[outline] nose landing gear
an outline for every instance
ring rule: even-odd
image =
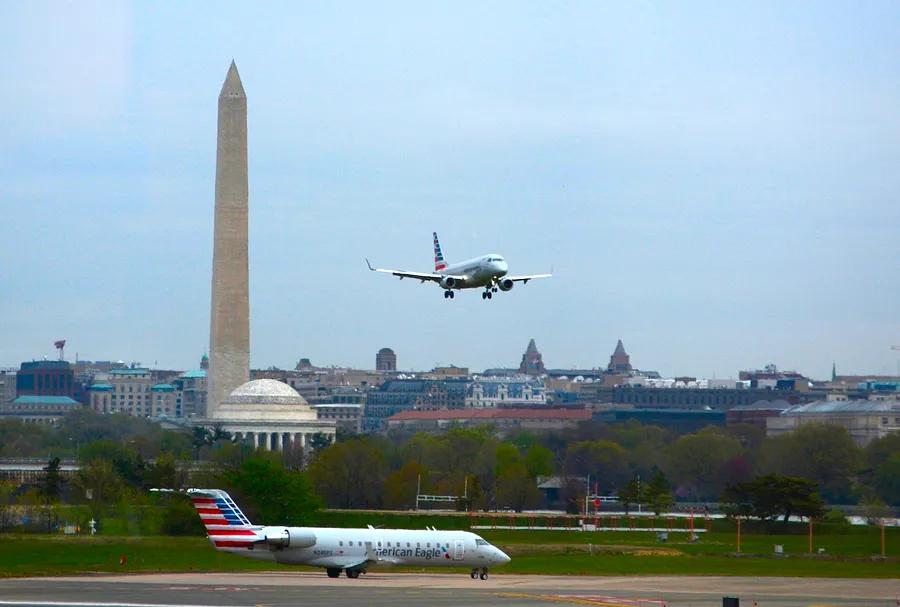
[[[488,577],[488,572],[487,568],[483,568],[479,570],[478,568],[473,568],[470,573],[471,579],[476,579],[480,578],[482,580],[486,580]]]

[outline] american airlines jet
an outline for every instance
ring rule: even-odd
[[[251,524],[226,491],[215,489],[188,489],[187,491],[207,531],[208,537],[217,550],[234,553],[242,556],[281,563],[324,567],[329,577],[338,578],[343,570],[347,577],[355,579],[372,565],[389,565],[451,567],[469,567],[471,579],[487,579],[489,566],[506,564],[511,560],[505,553],[472,532],[454,531],[363,528],[333,528],[266,526]]]
[[[493,293],[510,291],[517,281],[526,284],[531,279],[548,278],[553,274],[544,274],[513,276],[507,276],[508,266],[503,257],[497,254],[485,255],[455,264],[449,265],[445,262],[436,231],[433,235],[434,243],[434,273],[429,273],[375,268],[366,260],[368,267],[372,271],[389,273],[402,279],[407,278],[418,279],[423,283],[427,281],[435,282],[443,289],[445,298],[453,299],[456,290],[483,287],[482,299],[492,299]]]

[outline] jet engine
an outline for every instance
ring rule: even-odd
[[[514,281],[510,279],[502,279],[498,281],[497,285],[501,291],[507,292],[511,290],[514,285]]]
[[[441,278],[440,284],[442,288],[447,289],[451,289],[457,286],[457,281],[454,277],[450,276],[446,276]]]
[[[314,533],[308,530],[292,529],[281,527],[267,527],[263,529],[264,540],[258,543],[268,546],[273,549],[285,548],[290,547],[303,548],[313,546],[316,542],[316,537]]]

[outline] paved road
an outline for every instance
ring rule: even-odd
[[[368,574],[357,580],[327,578],[323,573],[248,573],[108,575],[0,580],[0,607],[16,605],[118,605],[174,605],[238,607],[264,607],[358,605],[365,607],[396,607],[400,605],[426,605],[430,607],[490,606],[513,607],[568,604],[633,607],[721,606],[723,596],[739,597],[743,607],[773,607],[839,605],[850,607],[895,607],[900,599],[900,580],[637,576],[633,577],[587,577],[492,575],[487,581],[474,581],[464,575],[383,573]]]

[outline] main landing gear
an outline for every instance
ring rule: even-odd
[[[487,568],[480,568],[480,572],[478,568],[473,568],[470,573],[471,579],[475,579],[479,578],[482,580],[486,580],[488,577],[488,572]]]
[[[454,291],[449,290],[445,290],[444,295],[445,299],[453,299],[455,295]]]
[[[492,297],[492,291],[488,289],[486,289],[482,294],[483,301],[484,300],[491,299]]]
[[[362,569],[347,569],[343,571],[345,572],[347,578],[354,579],[359,578],[360,574],[364,572]],[[326,573],[329,578],[339,578],[341,574],[342,569],[338,568],[333,568],[329,567],[331,568],[326,568]]]

